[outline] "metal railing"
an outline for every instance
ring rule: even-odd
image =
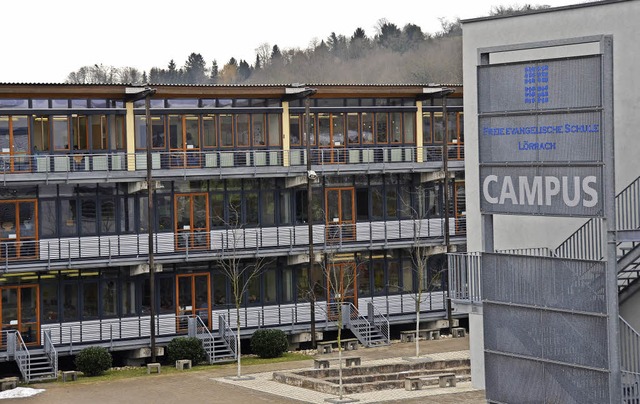
[[[13,339],[12,343],[14,351],[14,358],[23,377],[24,381],[29,382],[31,379],[31,364],[30,353],[19,331],[13,329],[13,338],[9,338],[9,340]]]
[[[193,149],[170,151],[152,151],[152,170],[209,169],[240,168],[240,167],[259,168],[283,166],[287,163],[292,166],[306,166],[306,148],[295,146],[286,151],[278,148],[261,148],[226,150]],[[65,154],[21,154],[0,156],[0,175],[37,173],[50,174],[94,172],[99,173],[126,171],[146,171],[147,161],[145,152],[128,153],[119,151],[105,153],[90,153],[80,152]],[[311,151],[311,163],[315,165],[397,163],[412,163],[418,161],[418,148],[414,146],[393,145],[383,146],[374,145],[354,147],[344,145],[340,147],[326,145],[328,147],[314,147]],[[422,146],[422,162],[443,162],[443,149],[441,145]],[[448,156],[450,160],[464,160],[464,145],[448,145]]]
[[[370,323],[377,331],[383,335],[388,345],[390,342],[390,328],[388,318],[378,310],[372,302],[369,302],[367,306],[368,313],[367,314]]]
[[[146,233],[114,235],[71,237],[25,241],[20,240],[0,242],[0,270],[8,270],[26,268],[32,269],[35,262],[41,268],[67,267],[76,261],[128,259],[142,263],[147,261],[148,245]],[[201,232],[163,232],[154,234],[154,253],[157,259],[179,255],[189,258],[200,256],[210,258],[220,257],[227,251],[252,254],[265,250],[272,252],[277,249],[290,254],[295,248],[305,252],[309,244],[308,226],[304,225],[294,226],[258,227],[236,229],[217,229]],[[444,219],[439,218],[431,219],[404,219],[348,224],[318,224],[314,226],[313,245],[337,247],[354,243],[371,248],[384,247],[391,243],[414,243],[416,239],[423,240],[444,238]],[[462,238],[465,234],[459,222],[450,220],[450,236]]]
[[[636,404],[640,403],[640,336],[632,326],[620,316],[620,343],[621,347],[620,358],[620,362],[622,377],[622,386],[623,390],[622,395],[625,403],[632,403]]]
[[[496,250],[496,253],[504,254],[521,255],[533,256],[548,257],[555,257],[555,252],[549,248],[545,247],[534,247],[532,248],[506,249],[502,250]]]
[[[214,338],[210,331],[208,327],[203,321],[200,316],[196,316],[188,318],[188,336],[200,339],[202,342],[204,347],[207,354],[209,364],[213,364],[215,360],[215,349]]]
[[[448,258],[449,292],[452,300],[466,301],[470,303],[481,303],[482,299],[481,278],[481,253],[474,252],[472,253],[451,253],[447,254]]]
[[[237,337],[235,333],[227,321],[224,315],[219,315],[219,330],[220,336],[225,342],[232,353],[234,358],[237,358],[237,347],[236,345]]]
[[[53,375],[57,376],[58,370],[58,354],[51,339],[51,334],[50,330],[45,330],[43,333],[43,346],[44,352],[48,359],[50,364],[53,371]]]

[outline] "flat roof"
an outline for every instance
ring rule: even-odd
[[[507,15],[488,16],[468,19],[461,20],[461,24],[466,24],[508,18],[518,17],[527,15],[538,14],[560,11],[578,9],[588,7],[600,6],[633,1],[639,1],[637,0],[597,0],[591,2],[562,6],[533,10],[515,14]]]

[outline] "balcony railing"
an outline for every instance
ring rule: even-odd
[[[310,242],[307,225],[259,228],[222,229],[205,232],[158,233],[154,235],[154,254],[158,262],[177,257],[212,259],[226,257],[231,253],[241,256],[263,252],[288,254],[307,251]],[[148,236],[144,234],[128,234],[46,239],[31,241],[11,241],[0,243],[0,270],[17,270],[27,268],[35,263],[39,269],[51,269],[81,261],[100,260],[107,262],[118,259],[128,260],[132,263],[146,263],[148,252]],[[332,230],[328,233],[327,226],[318,224],[313,226],[313,242],[315,246],[334,249],[352,246],[374,248],[386,248],[394,244],[411,244],[417,239],[425,241],[431,239],[441,244],[444,231],[444,218],[368,222],[344,225],[330,225]],[[450,237],[461,237],[465,235],[463,226],[455,220],[449,220]]]
[[[50,343],[59,352],[73,353],[86,344],[99,344],[111,348],[150,337],[150,317],[146,315],[128,317],[59,323],[41,324],[42,339],[47,332]],[[311,315],[310,304],[306,302],[286,304],[246,307],[240,309],[240,325],[243,333],[255,328],[278,327],[292,332],[306,330],[310,328]],[[395,317],[415,314],[415,302],[411,293],[358,298],[358,305],[365,311],[371,302],[379,312],[392,322]],[[230,306],[212,309],[211,313],[213,334],[221,335],[232,346],[236,339],[229,325],[235,326],[237,319],[235,307]],[[171,313],[163,313],[156,316],[155,324],[156,335],[160,337],[176,335],[187,331],[188,316],[181,316]],[[420,308],[422,312],[442,312],[446,310],[445,292],[435,292],[425,293]],[[316,302],[315,318],[318,328],[334,326],[333,322],[325,316],[327,303],[323,301]]]
[[[449,253],[448,258],[449,290],[451,300],[469,303],[482,303],[481,272],[481,253]]]
[[[133,153],[120,152],[100,153],[46,154],[0,154],[0,175],[33,173],[50,175],[88,172],[99,173],[134,171],[146,171],[147,165],[146,151]],[[306,150],[302,148],[294,148],[289,150],[275,149],[207,150],[160,151],[152,153],[152,170],[163,170],[247,168],[283,167],[285,163],[291,166],[306,166]],[[373,146],[367,147],[315,148],[311,150],[311,164],[329,166],[335,164],[382,164],[417,163],[420,150],[423,163],[441,162],[443,158],[443,146],[424,146],[419,150],[414,146],[396,146],[380,147]],[[464,160],[464,145],[449,145],[448,156],[450,160]]]

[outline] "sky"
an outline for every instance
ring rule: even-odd
[[[450,21],[487,16],[493,5],[546,4],[553,7],[584,2],[580,0],[515,1],[511,0],[325,0],[239,0],[114,0],[98,1],[76,0],[11,0],[2,2],[3,38],[0,42],[3,55],[0,65],[0,83],[63,83],[68,74],[84,66],[98,64],[117,67],[134,67],[147,73],[152,66],[166,68],[171,59],[181,68],[190,53],[201,53],[209,68],[214,59],[220,68],[233,57],[251,64],[255,62],[257,48],[262,44],[277,45],[280,49],[297,48],[306,49],[312,41],[325,40],[332,32],[350,37],[357,27],[363,28],[367,36],[374,37],[378,20],[385,19],[401,28],[408,23],[419,25],[425,33],[435,33],[441,29],[440,17]]]

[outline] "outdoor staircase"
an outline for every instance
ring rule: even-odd
[[[26,376],[24,380],[30,383],[33,382],[53,380],[57,379],[57,373],[47,354],[42,350],[32,350],[30,353],[29,374],[28,379]]]
[[[209,364],[225,362],[229,362],[236,359],[236,353],[235,346],[236,342],[235,335],[222,315],[219,319],[219,335],[212,334],[201,318],[198,316],[188,318],[188,336],[195,337],[201,340],[208,359]]]
[[[617,271],[619,299],[620,304],[640,289],[640,177],[639,177],[617,195],[615,199],[616,219],[616,235]],[[577,259],[600,260],[604,257],[602,234],[602,219],[593,218],[588,221],[568,238],[553,252],[556,257]]]
[[[333,319],[337,326],[347,327],[364,347],[369,347],[381,346],[390,344],[389,331],[390,331],[388,319],[376,309],[372,302],[367,303],[367,314],[363,315],[351,302],[345,302],[341,303],[329,303],[325,312],[327,319]],[[340,312],[342,316],[342,321],[338,322]],[[324,311],[323,307],[318,306],[320,310]]]
[[[359,341],[362,344],[367,347],[384,346],[389,344],[387,337],[379,330],[368,322],[356,321],[349,322],[348,327]]]
[[[230,362],[235,360],[236,356],[227,343],[222,337],[214,335],[212,339],[203,339],[203,344],[204,348],[208,355],[209,363],[213,363]]]

